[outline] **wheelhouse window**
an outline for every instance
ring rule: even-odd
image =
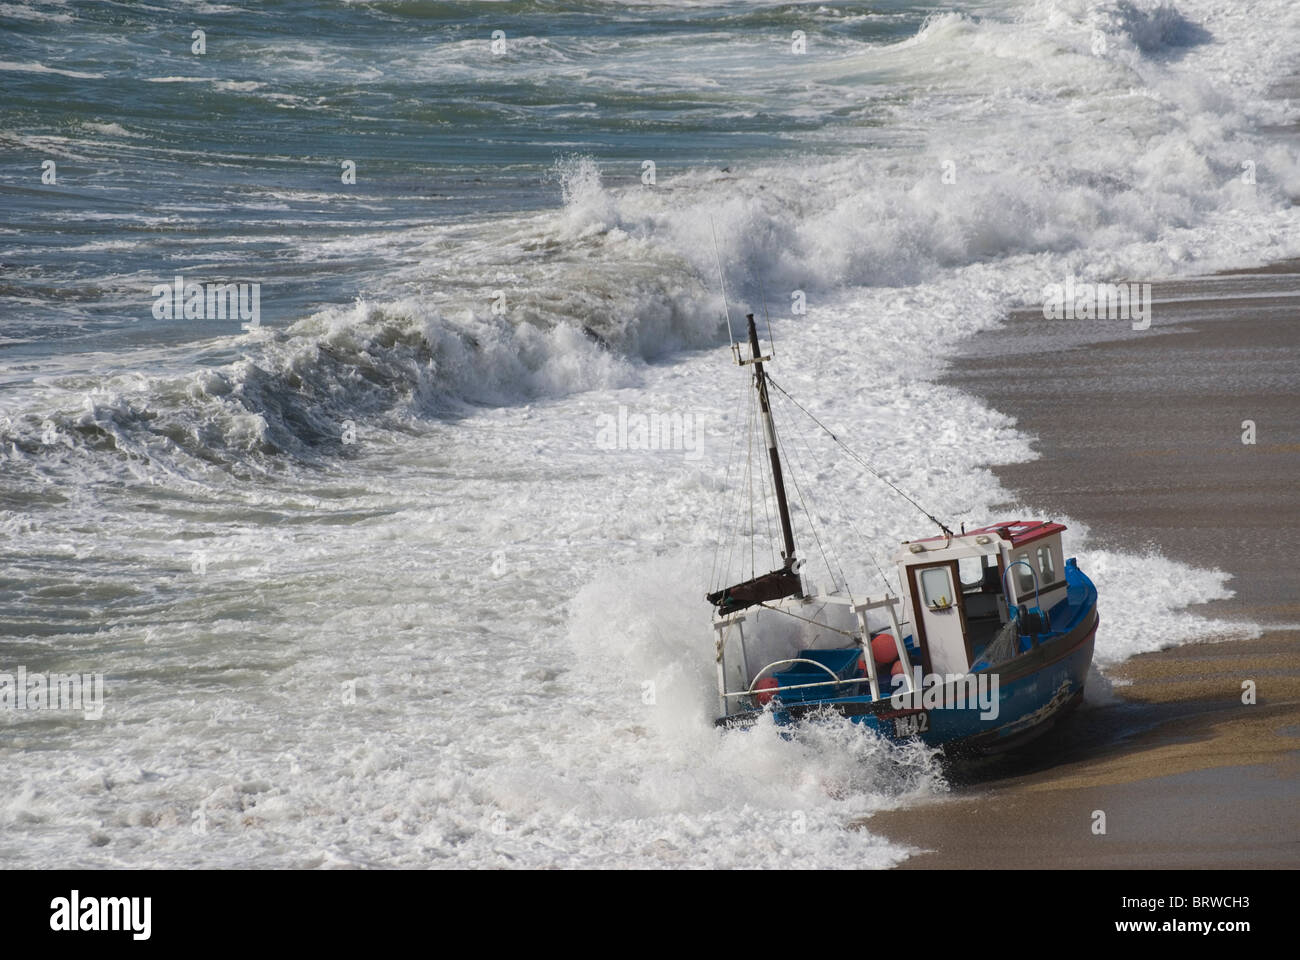
[[[952,605],[954,599],[949,573],[947,567],[934,567],[921,571],[919,578],[923,601],[927,607],[934,609],[944,609]]]
[[[1038,548],[1037,555],[1041,584],[1048,584],[1055,583],[1058,578],[1055,569],[1053,552],[1051,546],[1043,546]]]
[[[1013,564],[1016,574],[1016,589],[1017,595],[1021,602],[1032,598],[1036,587],[1034,571],[1027,551],[1014,556],[1015,561],[1026,561],[1022,563]]]

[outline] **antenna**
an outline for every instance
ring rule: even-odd
[[[740,363],[739,352],[735,340],[729,312],[729,306],[724,274],[722,269],[718,247],[717,238],[713,218],[709,217],[715,255],[715,262],[717,266],[724,303],[730,344],[733,356],[737,363]]]

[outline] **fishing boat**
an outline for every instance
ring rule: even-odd
[[[780,529],[780,561],[775,560],[776,532],[771,530],[773,570],[750,576],[705,594],[712,605],[720,725],[745,727],[768,715],[779,725],[791,725],[830,712],[860,723],[891,740],[919,739],[952,754],[998,752],[1016,747],[1047,731],[1082,700],[1099,621],[1095,585],[1063,551],[1064,524],[1043,520],[1006,520],[955,533],[852,451],[768,376],[753,315],[749,314],[747,358],[742,344],[732,341],[734,360],[752,371],[751,450],[758,449],[756,424],[760,424],[766,455],[751,456],[745,481],[751,491],[758,485],[765,505],[774,501]],[[877,595],[854,594],[829,563],[830,585],[814,584],[810,566],[797,550],[786,487],[785,446],[773,416],[773,390],[830,435],[838,446],[937,524],[940,535],[902,542],[892,557],[898,590],[877,566],[886,590]],[[757,528],[751,500],[750,536]],[[801,504],[805,491],[794,477]],[[820,550],[825,539],[812,530]]]

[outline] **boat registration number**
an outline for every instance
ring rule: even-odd
[[[928,713],[923,711],[895,718],[895,735],[899,737],[907,737],[916,736],[929,731]]]

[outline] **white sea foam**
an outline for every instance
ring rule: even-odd
[[[10,61],[0,61],[0,71],[6,71],[28,73],[43,73],[69,77],[76,79],[102,79],[105,74],[82,71],[76,71],[47,66],[40,63],[25,63]]]
[[[116,137],[123,137],[137,139],[143,139],[145,135],[128,130],[118,123],[107,123],[87,122],[82,124],[88,129],[102,135]]]
[[[8,3],[0,4],[0,16],[31,21],[44,21],[64,23],[71,22],[74,18],[72,13],[66,11],[67,3],[60,0],[52,4],[46,3],[35,5],[24,3]]]

